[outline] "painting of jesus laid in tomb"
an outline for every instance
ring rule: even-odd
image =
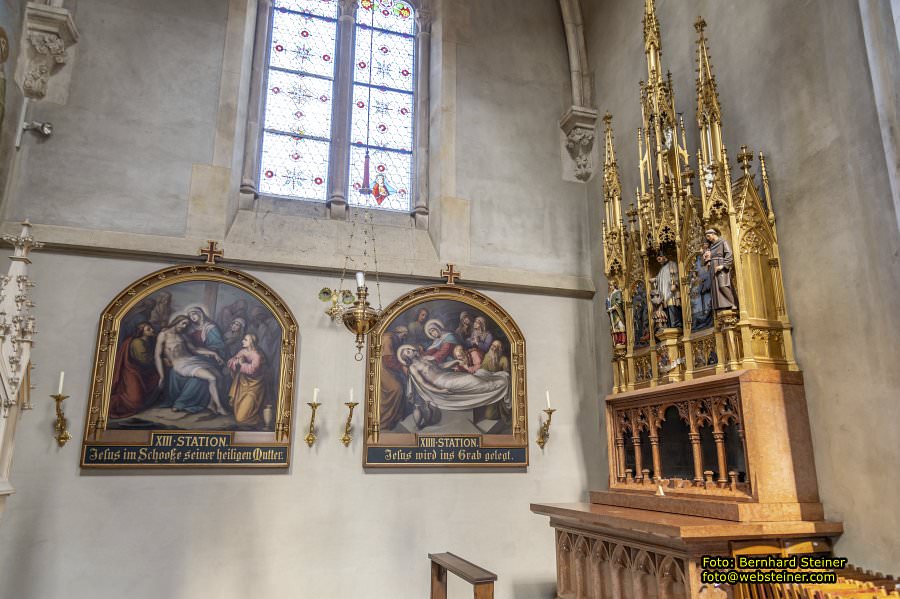
[[[512,432],[512,394],[510,342],[501,326],[485,313],[464,302],[446,299],[438,299],[419,303],[396,315],[384,328],[381,338],[381,357],[379,419],[381,432],[437,434],[508,434]]]

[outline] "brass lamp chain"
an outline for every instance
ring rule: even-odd
[[[354,261],[351,254],[353,241],[355,236],[358,222],[358,219],[355,210],[350,209],[351,215],[351,230],[349,236],[344,262],[341,275],[339,288],[340,292],[344,292],[344,282],[349,264]]]
[[[370,230],[369,230],[372,240],[372,251],[376,282],[376,292],[378,303],[378,313],[382,313],[382,304],[380,290],[380,271],[378,267],[377,256],[377,246],[375,236],[374,224],[369,217],[369,224]]]

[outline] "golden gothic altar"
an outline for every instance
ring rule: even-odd
[[[623,213],[621,185],[609,113],[605,118],[603,255],[609,288],[606,303],[613,349],[613,389],[604,401],[609,463],[609,490],[591,492],[589,503],[531,505],[532,512],[548,516],[556,534],[557,598],[660,598],[744,596],[742,586],[704,584],[701,579],[702,556],[777,555],[830,555],[834,538],[842,533],[842,523],[825,521],[818,491],[802,374],[796,362],[781,273],[777,229],[764,156],[759,153],[761,187],[750,165],[755,156],[743,145],[737,157],[741,173],[733,178],[723,138],[721,111],[702,18],[697,20],[697,121],[700,142],[695,171],[691,169],[683,119],[676,111],[672,74],[663,75],[660,30],[654,0],[645,0],[643,31],[648,80],[640,84],[642,124],[638,131],[640,184],[630,208]],[[700,195],[693,194],[696,177]]]

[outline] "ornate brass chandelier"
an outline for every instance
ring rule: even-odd
[[[360,362],[363,358],[362,350],[365,344],[365,337],[379,322],[382,312],[380,289],[380,276],[378,268],[374,228],[370,212],[364,210],[363,223],[360,227],[360,208],[351,208],[351,228],[339,285],[337,289],[326,287],[320,290],[318,299],[331,304],[325,312],[333,322],[342,322],[349,331],[355,335],[356,352],[355,359]],[[369,295],[366,278],[369,268],[369,255],[371,253],[376,284],[377,308],[372,307],[368,299]],[[356,294],[344,287],[347,271],[355,270]],[[354,255],[354,241],[360,228],[362,233],[361,250]]]

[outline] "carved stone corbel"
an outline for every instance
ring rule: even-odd
[[[26,5],[23,34],[24,61],[20,61],[17,79],[26,97],[34,99],[42,99],[47,96],[50,77],[69,60],[68,49],[78,41],[78,32],[70,11],[64,8],[40,3],[30,2]]]
[[[566,136],[566,147],[575,164],[575,177],[581,181],[587,181],[593,173],[593,165],[592,152],[595,136],[595,131],[598,114],[596,109],[580,106],[571,106],[559,120],[559,125]]]

